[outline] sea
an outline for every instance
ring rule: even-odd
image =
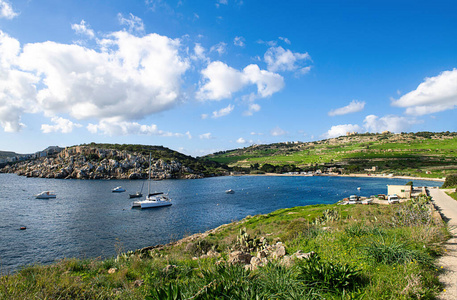
[[[233,221],[240,220],[249,215],[266,214],[278,209],[317,204],[331,204],[351,195],[367,196],[387,193],[387,184],[404,184],[410,180],[394,178],[363,178],[320,176],[309,177],[299,176],[232,176],[187,180],[166,180],[150,182],[150,192],[167,192],[172,199],[173,205],[168,207],[140,210],[131,208],[132,199],[128,195],[139,191],[144,183],[143,194],[147,194],[148,182],[141,180],[87,180],[30,178],[9,174],[0,174],[0,275],[11,274],[25,266],[39,263],[48,264],[64,258],[102,258],[113,257],[118,253],[171,242],[188,235],[205,231]],[[36,199],[34,195],[47,190],[54,191],[58,196],[54,199]],[[441,186],[442,182],[413,180],[415,186]],[[128,191],[122,193],[113,193],[112,189],[120,185]],[[234,189],[234,194],[224,193],[229,189]]]

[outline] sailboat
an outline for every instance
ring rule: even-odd
[[[157,193],[150,193],[151,171],[151,155],[150,153],[149,160],[149,168],[148,189],[148,194],[144,200],[135,201],[132,203],[132,207],[140,207],[141,209],[148,208],[154,208],[158,207],[171,206],[172,204],[171,200],[168,196],[168,194],[165,194],[161,192]]]
[[[139,198],[143,196],[142,192],[144,185],[144,180],[140,191],[135,193],[136,194],[129,194],[129,198]]]

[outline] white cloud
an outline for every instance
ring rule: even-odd
[[[141,119],[149,115],[169,109],[181,101],[180,90],[183,75],[189,67],[189,61],[179,55],[180,40],[154,34],[138,37],[124,31],[110,33],[104,40],[96,40],[102,50],[98,51],[77,45],[62,44],[49,41],[41,43],[34,43],[23,45],[22,53],[19,42],[0,31],[0,104],[2,108],[0,123],[4,130],[17,131],[21,129],[20,118],[24,112],[30,113],[43,112],[47,115],[56,115],[66,113],[77,119],[94,119],[99,121],[115,117],[122,121],[129,121]]]
[[[277,41],[268,41],[258,40],[257,43],[259,44],[263,44],[267,45],[271,47],[273,47],[277,46]]]
[[[203,120],[208,118],[209,117],[208,114],[201,114],[201,119],[203,119]]]
[[[124,18],[122,14],[118,12],[118,19],[120,24],[128,26],[129,30],[129,32],[134,32],[134,31],[142,33],[145,29],[144,24],[141,18],[135,16],[131,13],[129,14],[129,18]]]
[[[202,139],[211,139],[213,138],[211,133],[207,133],[199,135],[199,138]]]
[[[303,53],[293,52],[285,49],[280,46],[276,47],[270,47],[264,55],[264,59],[268,66],[268,70],[273,72],[284,71],[292,71],[303,74],[309,72],[310,68],[309,66],[303,66],[307,61],[312,60],[308,53]]]
[[[245,45],[245,39],[242,37],[241,37],[238,36],[234,38],[234,44],[235,46],[244,47]]]
[[[37,75],[24,71],[17,67],[18,55],[20,52],[20,44],[16,39],[12,38],[0,30],[0,126],[7,132],[17,132],[26,126],[21,121],[21,115],[26,112],[31,113],[36,112],[36,98],[37,92],[35,86],[39,79]]]
[[[200,89],[197,94],[197,98],[203,100],[207,99],[212,100],[220,100],[226,98],[231,98],[232,94],[240,90],[247,84],[246,80],[241,72],[235,69],[230,67],[224,63],[219,61],[215,61],[210,63],[201,73],[208,80]]]
[[[250,103],[248,107],[248,110],[243,113],[244,116],[251,116],[256,112],[260,111],[261,108],[260,105],[259,105],[255,103]]]
[[[212,118],[219,118],[225,116],[229,114],[233,111],[234,107],[234,105],[229,104],[228,106],[212,113]]]
[[[221,42],[215,45],[210,48],[210,52],[216,52],[220,55],[224,54],[226,51],[227,44],[223,42]]]
[[[285,42],[285,43],[290,45],[291,43],[291,42],[288,38],[284,37],[279,37],[279,39]]]
[[[445,71],[438,75],[438,76],[426,78],[417,88],[401,97],[397,100],[393,100],[392,105],[400,107],[406,107],[406,113],[410,115],[422,115],[434,113],[446,110],[454,109],[457,105],[457,69],[453,69],[452,71]]]
[[[184,134],[189,138],[187,139],[192,139],[192,136],[190,132],[188,131]]]
[[[263,135],[263,133],[253,132],[249,133],[252,135]]]
[[[166,3],[163,2],[163,0],[145,0],[145,5],[146,3],[147,7],[153,11],[154,11],[159,7],[167,7]]]
[[[225,63],[218,61],[210,63],[206,69],[202,70],[202,76],[206,79],[195,96],[201,100],[219,100],[233,97],[232,94],[237,92],[251,84],[255,84],[257,87],[257,93],[256,97],[264,98],[272,95],[280,90],[284,87],[284,80],[281,75],[264,70],[260,70],[258,66],[254,64],[249,65],[242,70],[244,71],[239,71],[226,65]]]
[[[3,0],[0,0],[0,18],[11,19],[12,19],[18,15],[19,14],[15,12],[12,7],[9,3]]]
[[[78,128],[82,127],[82,125],[77,123],[74,123],[70,120],[59,117],[54,117],[50,120],[54,123],[54,125],[44,124],[41,125],[41,131],[44,133],[60,132],[63,133],[70,133],[72,132],[74,128]]]
[[[287,133],[286,131],[277,126],[278,127],[273,128],[270,132],[271,135],[274,136],[279,136],[286,135]]]
[[[243,138],[241,137],[237,139],[236,142],[237,143],[241,144],[245,144],[247,141]]]
[[[92,39],[93,38],[95,37],[95,34],[93,30],[88,27],[90,26],[86,26],[86,22],[83,20],[81,20],[80,24],[72,24],[71,27],[76,33],[81,35],[85,35]]]
[[[196,60],[209,61],[205,54],[205,48],[201,46],[201,44],[200,43],[196,43],[194,49],[194,54],[193,59]]]
[[[408,131],[412,125],[420,123],[420,121],[413,119],[405,117],[393,115],[388,115],[380,118],[375,115],[367,115],[364,120],[364,126],[367,131],[377,133],[375,132],[389,131],[397,133]]]
[[[331,127],[323,136],[325,138],[332,138],[340,136],[344,136],[349,132],[359,132],[363,129],[358,125],[349,124],[345,124],[343,125],[336,125]]]
[[[97,124],[90,123],[87,127],[88,131],[94,134],[99,132],[106,135],[112,136],[135,135],[152,135],[170,137],[181,137],[184,135],[179,133],[174,133],[163,131],[158,129],[157,125],[153,124],[149,125],[143,125],[136,122],[119,121],[116,117],[111,119],[106,119],[101,121]]]
[[[344,115],[346,114],[358,112],[363,110],[365,106],[365,102],[363,101],[362,101],[352,100],[349,105],[336,109],[329,111],[328,115],[331,116]]]

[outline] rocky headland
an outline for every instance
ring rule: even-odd
[[[66,148],[59,153],[49,156],[23,161],[8,165],[0,169],[0,173],[15,173],[21,176],[47,178],[70,179],[148,179],[149,156],[144,154],[122,150],[108,149],[86,146],[75,146]],[[182,163],[174,160],[167,160],[160,158],[153,158],[151,161],[151,178],[156,179],[165,179],[180,178],[191,179],[202,178],[205,176],[202,172],[196,171]]]

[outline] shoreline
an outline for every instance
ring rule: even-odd
[[[445,181],[445,179],[435,178],[420,177],[404,176],[385,176],[377,174],[370,174],[372,175],[364,174],[327,174],[311,175],[313,176],[302,174],[286,174],[268,173],[263,174],[251,174],[229,175],[232,176],[246,176],[244,175],[251,176],[278,176],[301,177],[323,176],[330,177],[343,177],[366,178],[376,178],[397,179],[420,180],[432,181],[443,182]]]

